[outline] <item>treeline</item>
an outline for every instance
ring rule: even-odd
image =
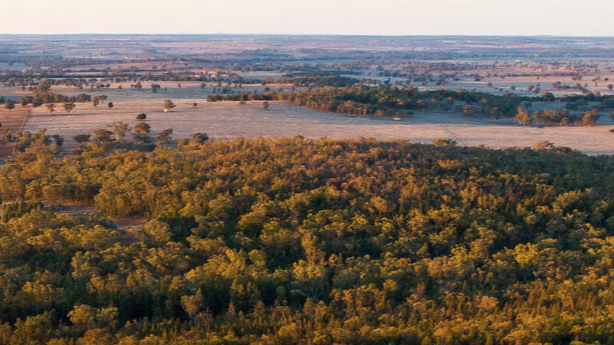
[[[347,87],[360,83],[359,79],[332,74],[315,73],[311,74],[292,74],[274,78],[270,77],[265,79],[265,83],[270,84],[270,83],[291,84],[295,86],[312,87],[321,87],[325,86],[336,87]]]
[[[113,146],[99,145],[96,133],[76,155],[60,156],[57,144],[43,132],[30,136],[29,144],[0,170],[0,191],[6,205],[0,234],[0,344],[426,344],[614,344],[610,313],[614,280],[614,157],[587,157],[571,150],[542,145],[535,149],[493,150],[455,147],[452,142],[438,142],[438,146],[364,140],[335,141],[297,138],[220,141],[198,136],[171,148],[162,142],[147,151],[118,144],[129,141],[120,125],[106,129]],[[81,216],[55,212],[45,205],[57,203],[92,203],[100,213]],[[105,217],[139,216],[149,219],[142,227],[118,228]]]
[[[235,94],[228,94],[223,91],[227,90],[221,90],[223,94],[208,95],[205,100],[208,102],[229,101],[237,101],[243,103],[248,101],[277,100],[278,98],[278,93],[270,90],[266,90],[261,93],[251,92],[242,92]]]
[[[30,91],[34,94],[23,96],[19,99],[19,103],[24,107],[30,104],[34,107],[56,103],[73,104],[73,108],[75,102],[83,103],[92,101],[91,95],[83,93],[75,96],[67,96],[51,92],[51,86],[56,85],[51,79],[43,79],[34,86],[30,87]],[[0,103],[5,103],[5,97],[0,97]],[[106,96],[98,96],[97,99],[106,98]]]
[[[50,103],[76,103],[74,102],[83,103],[92,101],[91,95],[87,94],[81,94],[74,96],[67,96],[60,94],[53,93],[49,92],[50,93],[24,96],[20,98],[19,102],[22,106],[26,106],[31,103],[33,107],[38,107]]]
[[[153,134],[150,125],[144,121],[146,115],[132,127],[128,124],[121,122],[115,122],[103,128],[97,129],[90,134],[82,134],[76,135],[72,139],[77,145],[75,153],[93,152],[106,154],[119,150],[123,150],[147,152],[154,150],[158,146],[163,146],[171,143],[173,130],[166,129]],[[39,148],[43,147],[50,152],[61,154],[64,138],[56,134],[52,135],[47,134],[45,130],[41,130],[37,133],[21,132],[14,134],[9,131],[5,131],[5,141],[15,143],[16,152],[24,153],[34,147]],[[187,145],[192,142],[201,143],[208,140],[208,136],[204,133],[195,133],[190,140],[184,139],[178,141],[179,146]]]
[[[323,88],[306,91],[298,91],[285,97],[293,104],[326,111],[362,115],[375,115],[406,114],[412,110],[432,108],[450,110],[458,102],[463,102],[469,104],[479,105],[484,112],[499,116],[513,116],[520,105],[526,102],[545,100],[545,97],[523,97],[512,94],[501,96],[486,93],[460,90],[456,91],[443,90],[429,91],[421,91],[415,87],[381,86],[373,87],[360,85],[346,88]]]
[[[41,82],[47,82],[51,85],[59,85],[93,89],[109,88],[111,83],[121,83],[132,82],[137,83],[144,82],[167,81],[188,82],[192,81],[222,83],[230,85],[257,84],[262,84],[264,80],[252,78],[244,78],[237,73],[230,71],[204,72],[195,72],[187,71],[177,72],[171,71],[162,73],[163,70],[144,73],[126,73],[116,70],[103,70],[98,75],[86,74],[81,75],[73,73],[65,73],[61,72],[56,75],[14,74],[0,75],[0,81],[4,86],[11,87],[20,87],[24,90],[32,90],[38,86]]]
[[[359,115],[395,115],[400,116],[410,114],[414,110],[426,109],[451,110],[456,109],[466,115],[482,114],[496,119],[502,117],[513,117],[517,115],[519,107],[530,108],[534,102],[555,102],[564,103],[568,111],[564,113],[560,111],[538,110],[537,117],[542,116],[543,121],[548,122],[550,118],[567,118],[569,123],[582,121],[585,114],[593,109],[605,110],[614,108],[614,96],[605,96],[597,93],[593,93],[556,98],[552,93],[544,92],[538,96],[521,96],[511,93],[499,95],[467,90],[420,90],[415,87],[355,85],[351,87],[341,88],[323,88],[280,94],[279,98],[287,100],[295,105],[307,107],[325,111]],[[584,111],[579,114],[573,114],[569,111]]]
[[[581,124],[589,126],[594,125],[600,117],[599,111],[595,108],[591,110],[578,115],[570,113],[569,111],[564,109],[554,110],[538,110],[530,114],[528,110],[522,107],[519,107],[517,113],[514,117],[520,125],[568,125]]]

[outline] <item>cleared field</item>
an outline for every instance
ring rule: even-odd
[[[118,120],[133,125],[137,122],[135,116],[144,111],[154,132],[173,127],[175,138],[184,138],[198,132],[207,132],[211,138],[228,139],[239,137],[252,138],[262,136],[278,137],[300,135],[311,138],[350,138],[363,137],[379,139],[400,139],[415,142],[431,142],[436,139],[447,138],[456,140],[463,145],[473,146],[482,145],[495,148],[504,148],[512,146],[531,147],[538,141],[549,141],[558,146],[567,146],[592,155],[601,154],[614,154],[614,134],[608,132],[611,122],[608,118],[602,124],[590,127],[547,127],[543,128],[515,126],[512,119],[494,120],[465,118],[457,114],[428,112],[418,113],[412,118],[401,121],[392,121],[366,118],[348,117],[342,115],[295,107],[286,103],[272,102],[270,110],[264,110],[258,101],[242,105],[235,102],[215,103],[203,103],[194,109],[192,101],[198,102],[203,100],[176,100],[177,107],[170,113],[162,112],[162,102],[158,100],[118,102],[113,110],[103,107],[94,108],[91,104],[78,104],[76,109],[67,114],[62,109],[50,115],[44,108],[34,109],[28,119],[25,129],[32,132],[45,127],[50,134],[60,134],[67,139],[66,148],[74,147],[72,136],[90,132]]]

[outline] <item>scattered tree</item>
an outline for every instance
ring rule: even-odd
[[[87,134],[80,134],[75,136],[74,135],[73,139],[75,142],[79,144],[89,142],[90,140],[91,135]]]
[[[591,126],[595,124],[598,120],[600,116],[597,110],[598,109],[592,109],[591,111],[587,112],[584,113],[581,119],[582,123],[586,126]]]
[[[65,111],[70,113],[76,106],[74,102],[66,102],[62,104]]]
[[[518,107],[518,109],[517,113],[514,117],[519,124],[522,125],[531,125],[532,123],[531,118],[528,112],[525,108],[521,107]]]
[[[157,134],[156,138],[156,142],[160,145],[164,145],[168,144],[171,140],[171,136],[173,132],[173,130],[171,129],[165,129]]]
[[[45,105],[49,112],[49,113],[53,113],[55,110],[55,104],[53,103],[48,103]]]
[[[163,103],[163,108],[164,112],[168,112],[172,109],[176,107],[176,105],[171,101],[173,100],[165,99]]]
[[[14,101],[10,100],[6,100],[4,105],[7,110],[11,110],[15,108],[15,104]]]

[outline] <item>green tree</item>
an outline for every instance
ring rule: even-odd
[[[475,110],[474,109],[471,105],[467,104],[463,107],[463,109],[462,111],[465,116],[471,116],[475,114]]]
[[[79,144],[89,142],[91,135],[87,134],[80,134],[75,136],[74,135],[73,140]]]
[[[517,113],[514,117],[515,120],[521,125],[531,125],[532,123],[531,118],[527,110],[522,107],[518,107],[518,109]]]
[[[555,148],[554,144],[548,141],[539,141],[534,145],[533,149],[539,151],[547,150],[551,150]]]
[[[500,109],[497,107],[492,107],[489,112],[491,116],[495,119],[499,119],[501,116]]]
[[[172,129],[165,129],[157,134],[156,138],[156,142],[160,145],[164,145],[168,144],[171,140],[171,138],[173,131]]]
[[[11,110],[15,108],[15,104],[14,101],[10,100],[6,100],[4,105],[7,110]]]
[[[598,113],[597,109],[592,109],[592,110],[583,114],[581,120],[584,126],[591,126],[595,124],[598,120],[600,118],[600,114]]]
[[[65,111],[70,113],[76,106],[74,102],[69,102],[71,101],[63,103],[63,107]]]
[[[55,104],[53,103],[48,103],[45,105],[49,112],[52,113],[54,112],[55,108]]]

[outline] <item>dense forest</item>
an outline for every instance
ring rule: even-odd
[[[0,190],[4,203],[0,234],[0,344],[142,344],[614,344],[614,292],[614,157],[593,157],[542,143],[534,149],[495,150],[458,147],[451,141],[437,141],[434,146],[401,142],[310,140],[304,138],[209,140],[203,133],[168,147],[170,131],[155,139],[146,127],[132,132],[120,124],[81,138],[76,154],[62,154],[59,140],[42,133],[18,136],[20,153],[8,160],[0,172]],[[95,213],[65,212],[57,205],[95,205]],[[126,217],[143,221],[143,225],[121,226]]]

